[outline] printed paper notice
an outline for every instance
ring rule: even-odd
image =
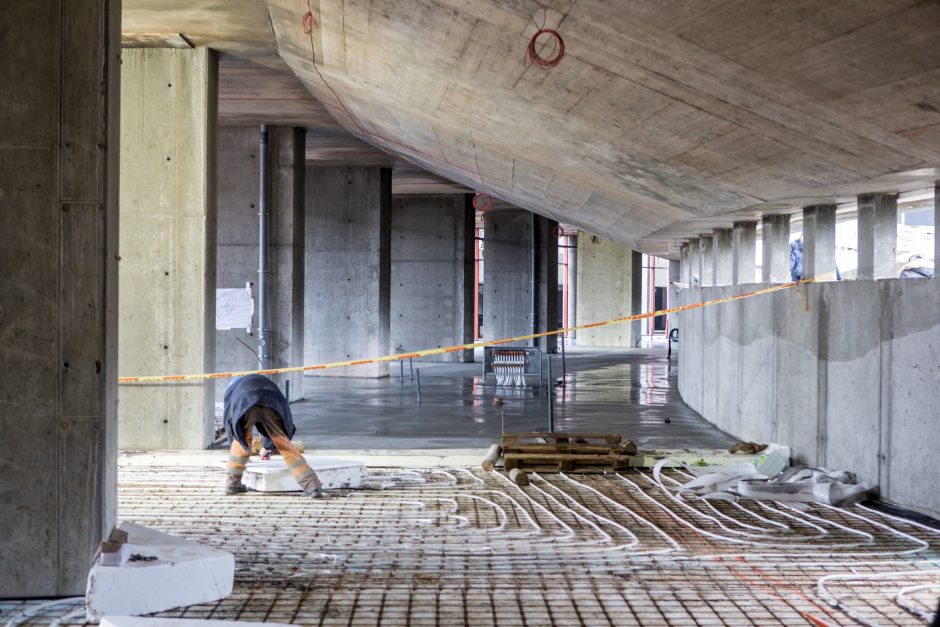
[[[239,328],[250,329],[252,325],[254,302],[249,288],[238,288],[234,289],[216,289],[216,330],[226,330]]]

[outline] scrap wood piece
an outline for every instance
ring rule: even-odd
[[[565,443],[572,442],[582,444],[586,444],[590,440],[602,440],[608,444],[613,445],[619,444],[622,441],[621,434],[605,433],[571,433],[549,432],[530,432],[524,433],[503,434],[503,444],[513,444],[522,441],[529,441],[541,439],[545,441],[553,441],[557,443]]]
[[[521,486],[525,486],[529,484],[528,473],[518,468],[512,468],[509,473],[509,478],[517,485]]]
[[[767,448],[768,444],[762,444],[751,442],[737,442],[728,449],[728,453],[735,453],[740,452],[748,454],[755,454],[759,453]]]
[[[481,464],[482,469],[485,471],[492,471],[502,454],[502,449],[498,444],[493,444],[489,449]]]

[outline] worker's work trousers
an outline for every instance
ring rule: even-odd
[[[260,405],[256,405],[247,411],[244,418],[245,430],[245,438],[250,450],[246,450],[238,440],[232,440],[228,465],[228,475],[227,488],[239,488],[244,470],[249,459],[253,428],[257,425],[262,427],[284,459],[294,478],[306,494],[315,494],[322,485],[315,472],[306,462],[304,458],[294,446],[286,434],[280,416],[272,409]]]

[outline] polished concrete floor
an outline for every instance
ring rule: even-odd
[[[417,398],[417,382],[412,380],[407,363],[402,381],[397,363],[391,366],[392,377],[380,379],[305,377],[305,400],[293,403],[292,408],[299,438],[311,449],[394,449],[483,447],[498,440],[504,419],[506,432],[548,430],[548,398],[545,387],[499,388],[490,375],[484,385],[481,375],[482,363],[446,364],[415,361],[414,368],[420,370],[421,404]],[[571,349],[567,353],[563,378],[561,355],[552,355],[553,380],[566,383],[554,387],[554,426],[557,431],[618,432],[644,449],[725,448],[734,440],[710,424],[681,401],[677,389],[677,352],[667,361],[665,349]],[[494,404],[494,397],[503,398],[502,405]]]

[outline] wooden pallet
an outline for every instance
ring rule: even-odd
[[[572,472],[576,471],[599,472],[624,470],[629,466],[630,456],[636,454],[636,445],[631,441],[622,441],[620,434],[598,433],[536,433],[504,434],[502,450],[504,466],[507,470],[517,469],[524,471],[553,472]]]
[[[523,433],[503,434],[502,441],[504,446],[526,442],[542,442],[590,444],[592,440],[599,441],[594,443],[612,445],[618,444],[623,440],[619,434],[603,433],[588,433],[529,432]]]

